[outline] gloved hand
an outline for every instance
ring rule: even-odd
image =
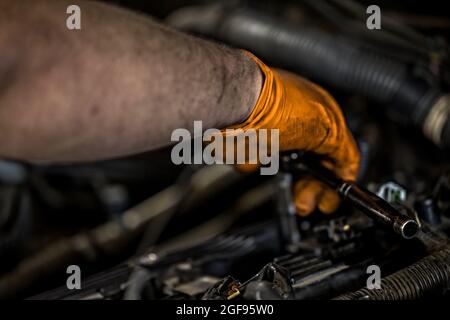
[[[279,129],[279,151],[300,150],[309,151],[324,156],[323,165],[334,171],[339,176],[346,180],[355,180],[358,172],[360,156],[354,140],[346,124],[340,108],[330,94],[320,87],[294,74],[285,71],[272,69],[265,65],[250,53],[247,54],[258,64],[265,78],[263,87],[259,98],[249,117],[243,123],[230,127],[234,129]],[[311,178],[306,178],[296,183],[294,190],[294,200],[298,213],[303,216],[310,214],[317,206],[324,213],[330,213],[336,210],[339,204],[339,197],[335,192],[320,182]],[[253,167],[244,164],[244,168]]]

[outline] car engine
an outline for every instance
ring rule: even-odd
[[[262,176],[257,173],[241,173],[226,165],[174,165],[170,160],[170,147],[122,159],[75,165],[46,165],[0,160],[0,298],[98,300],[330,300],[415,300],[449,296],[450,282],[450,78],[449,51],[450,21],[438,1],[430,1],[425,11],[423,2],[381,2],[381,29],[369,30],[366,24],[368,3],[350,0],[256,1],[187,1],[144,2],[120,1],[116,3],[151,15],[173,28],[254,53],[268,64],[300,74],[318,83],[331,92],[340,105],[361,152],[361,166],[357,182],[353,186],[341,185],[323,169],[308,166],[310,155],[297,152],[281,154],[280,172],[274,176]],[[318,211],[307,217],[296,216],[292,203],[292,182],[306,175],[313,175],[340,190],[343,201],[337,212],[327,215]],[[75,266],[82,271],[82,286],[73,290],[66,285],[70,266]]]

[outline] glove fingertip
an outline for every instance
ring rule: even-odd
[[[336,192],[330,189],[327,189],[323,194],[319,202],[318,207],[321,212],[325,214],[330,214],[336,211],[338,208],[340,204],[340,199]]]
[[[305,204],[300,202],[295,204],[297,212],[298,215],[302,217],[306,217],[310,215],[313,212],[314,208],[312,208]]]

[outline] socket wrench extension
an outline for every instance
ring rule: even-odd
[[[339,194],[341,198],[352,203],[356,208],[374,220],[389,226],[397,233],[406,239],[412,239],[419,231],[420,227],[416,220],[409,217],[401,213],[389,203],[375,194],[352,182],[345,181],[329,170],[319,165],[317,161],[311,161],[308,157],[298,153],[292,153],[289,155],[290,161],[290,171],[306,173],[319,180],[333,189]]]

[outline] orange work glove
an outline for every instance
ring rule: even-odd
[[[261,93],[256,105],[248,118],[243,123],[230,127],[234,129],[279,129],[279,151],[300,150],[310,151],[325,157],[323,164],[345,180],[355,180],[358,172],[360,156],[354,140],[346,124],[342,113],[338,105],[331,95],[320,87],[294,74],[280,70],[271,69],[251,54],[247,53],[259,66],[265,78]],[[305,178],[296,183],[294,190],[294,200],[299,215],[304,216],[308,215],[317,207],[324,213],[330,213],[336,210],[340,202],[337,193],[327,187],[320,182],[311,178]],[[243,165],[248,167],[252,165]]]

